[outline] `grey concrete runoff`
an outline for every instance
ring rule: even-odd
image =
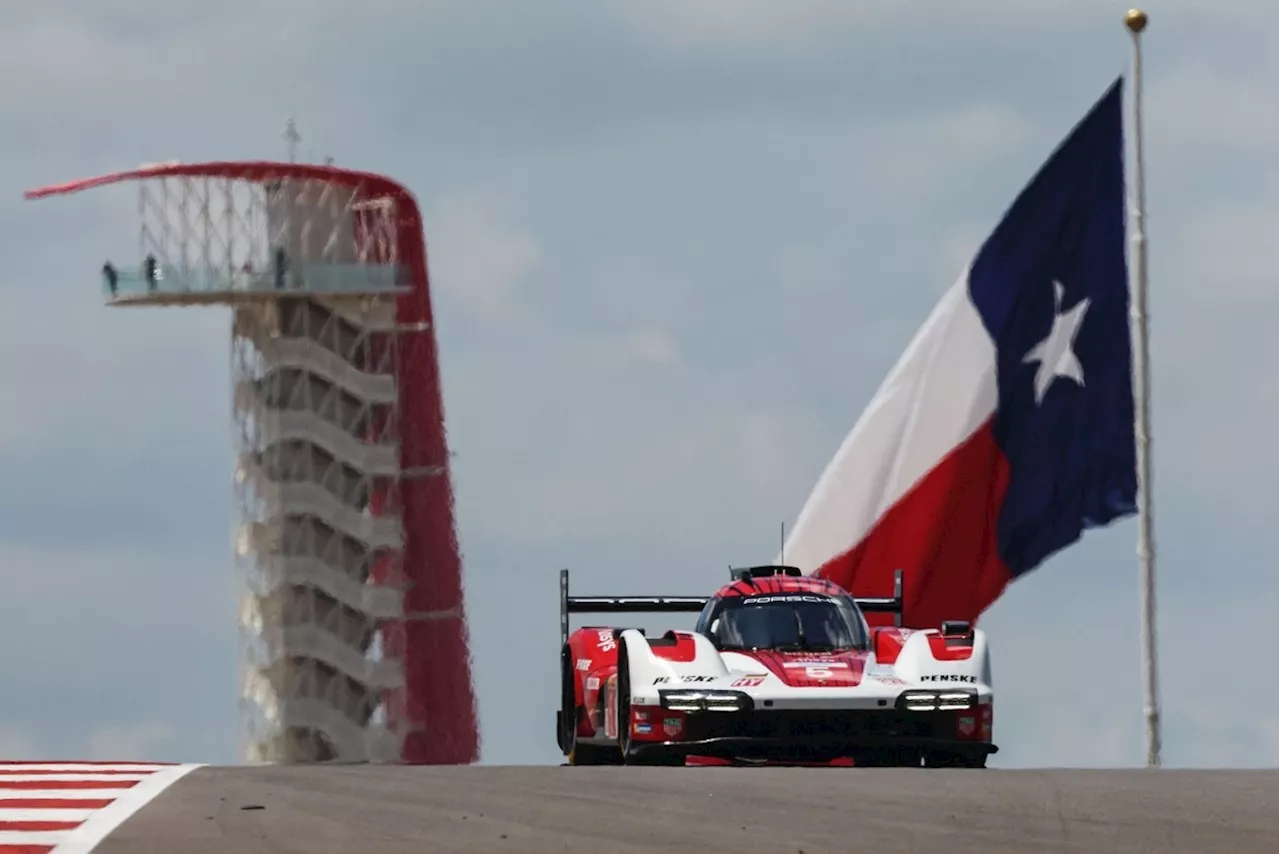
[[[876,854],[1042,852],[1153,854],[1274,854],[1278,848],[1278,771],[1122,770],[998,770],[574,767],[512,766],[430,767],[351,765],[309,766],[201,767],[125,822],[94,854],[425,854],[429,852],[506,852],[510,854],[583,854],[661,852],[808,854],[872,852]]]

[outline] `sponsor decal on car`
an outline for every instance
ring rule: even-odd
[[[598,645],[600,650],[607,652],[612,651],[617,648],[617,643],[613,636],[613,629],[602,629],[598,631]]]
[[[920,677],[920,681],[925,682],[947,682],[976,683],[977,676],[957,674],[934,674]]]
[[[665,718],[663,724],[663,732],[669,737],[677,737],[683,730],[683,720],[680,718]]]
[[[748,674],[738,678],[731,683],[730,687],[759,687],[765,680],[768,674]]]
[[[822,595],[806,594],[779,594],[750,597],[744,599],[743,605],[759,605],[775,603],[792,603],[799,602],[815,604],[834,604],[834,600],[830,597]]]
[[[576,663],[576,669],[584,672],[589,670],[591,663],[589,659],[578,659]]]
[[[881,684],[896,686],[902,686],[908,684],[905,680],[895,676],[883,675],[877,675],[873,677],[875,681]]]
[[[600,683],[599,677],[591,676],[593,677],[588,677],[585,683],[586,690],[598,690]]]
[[[652,732],[652,724],[645,722],[635,722],[633,726],[633,731],[637,734],[648,734]]]
[[[961,734],[965,736],[969,736],[973,734],[976,722],[973,716],[964,716],[959,718],[958,723],[958,729]]]
[[[674,681],[685,683],[702,683],[715,681],[718,677],[705,675],[682,675],[674,678]],[[672,682],[673,678],[669,676],[660,676],[655,679],[653,684],[666,684]]]

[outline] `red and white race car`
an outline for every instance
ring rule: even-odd
[[[996,748],[992,741],[992,690],[986,635],[965,622],[945,622],[937,629],[902,629],[902,576],[898,573],[893,598],[857,599],[830,581],[803,575],[794,567],[764,566],[732,571],[733,581],[710,597],[570,597],[567,569],[560,573],[562,701],[557,717],[557,742],[571,764],[714,764],[739,763],[983,767]],[[569,633],[570,613],[699,613],[694,631],[671,631],[649,639],[641,630],[590,626]],[[893,613],[895,626],[870,628],[863,613]]]

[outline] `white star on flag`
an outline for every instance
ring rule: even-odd
[[[1034,387],[1036,403],[1041,403],[1049,388],[1058,377],[1068,378],[1083,386],[1084,382],[1083,369],[1077,357],[1072,349],[1090,302],[1087,297],[1065,312],[1061,311],[1064,289],[1060,281],[1055,279],[1053,283],[1055,296],[1055,314],[1052,326],[1046,338],[1030,350],[1022,360],[1024,364],[1039,363],[1034,380]]]

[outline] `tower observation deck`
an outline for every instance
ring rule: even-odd
[[[421,215],[409,190],[386,177],[321,165],[272,162],[216,162],[192,164],[166,163],[30,191],[32,199],[125,183],[136,184],[141,225],[138,256],[102,267],[102,289],[108,306],[230,305],[238,517],[233,540],[240,590],[242,748],[245,760],[276,762],[353,761],[467,764],[478,758],[479,740]]]

